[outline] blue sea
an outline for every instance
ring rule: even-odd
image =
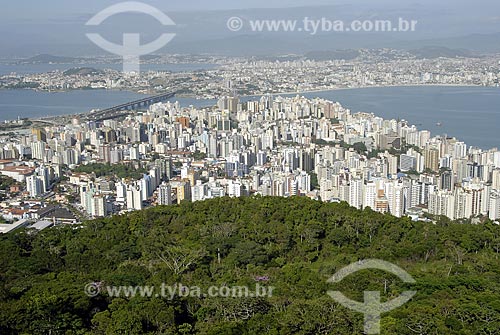
[[[476,146],[484,149],[500,148],[500,88],[490,87],[414,86],[416,87],[394,87],[353,89],[304,94],[308,97],[320,97],[339,102],[354,112],[360,111],[373,113],[386,119],[404,119],[422,129],[430,130],[433,135],[446,135],[455,137],[470,145]]]
[[[419,86],[417,87],[396,87],[338,90],[303,94],[309,98],[320,97],[339,102],[354,112],[370,112],[387,119],[404,119],[422,129],[430,130],[433,135],[443,135],[454,136],[468,144],[486,149],[495,147],[500,148],[499,126],[500,122],[500,88]],[[56,93],[39,92],[28,90],[0,90],[0,120],[10,120],[19,117],[38,117],[86,112],[98,108],[105,108],[144,97],[143,95],[122,91],[111,91],[99,90]],[[191,105],[202,107],[215,104],[213,100],[182,99],[177,97],[173,99],[185,106]]]
[[[40,92],[32,90],[0,90],[0,121],[17,119],[18,117],[23,118],[38,118],[59,115],[75,114],[89,112],[93,109],[103,109],[132,101],[141,99],[148,96],[127,91],[101,90],[79,90],[64,92]],[[216,100],[200,100],[192,98],[182,98],[174,97],[172,101],[179,101],[182,106],[187,106],[192,105],[196,107],[203,107],[215,105]]]

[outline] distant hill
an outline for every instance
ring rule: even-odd
[[[103,70],[87,67],[79,67],[75,68],[72,68],[67,70],[62,73],[67,76],[72,75],[96,75],[104,73],[104,71]]]
[[[24,64],[40,64],[57,63],[61,64],[62,63],[72,63],[77,61],[81,59],[77,58],[60,56],[56,56],[48,54],[41,54],[33,57],[22,60],[17,63]]]
[[[336,60],[351,60],[357,58],[361,53],[357,50],[335,50],[333,51],[313,51],[306,54],[305,57],[308,59],[317,61]]]
[[[317,50],[391,48],[409,50],[431,45],[438,45],[453,49],[468,49],[477,52],[500,52],[500,40],[498,14],[500,10],[500,1],[486,0],[487,4],[476,1],[457,0],[452,2],[446,1],[370,1],[366,0],[352,1],[343,1],[321,1],[331,5],[321,6],[308,5],[299,7],[294,7],[283,1],[277,6],[286,8],[214,9],[207,10],[173,11],[167,6],[163,8],[176,23],[179,29],[176,38],[158,53],[180,53],[236,55],[276,55],[294,53],[305,53]],[[57,21],[49,21],[42,25],[26,25],[20,21],[7,29],[8,33],[0,34],[0,55],[8,57],[16,55],[51,54],[70,55],[77,57],[84,55],[102,55],[104,51],[84,36],[88,32],[84,24],[78,20],[67,24],[63,34],[54,40],[52,33],[61,27]],[[322,17],[335,20],[342,20],[347,23],[355,20],[376,19],[396,21],[400,18],[419,20],[416,32],[401,33],[397,32],[356,32],[336,33],[326,31],[312,35],[307,32],[265,32],[252,30],[249,26],[249,20],[288,19],[301,21],[306,17],[314,19]],[[103,35],[139,29],[152,40],[159,35],[158,22],[145,15],[138,15],[133,22],[126,16],[115,16],[112,26],[102,26],[98,29]],[[225,23],[232,16],[242,17],[244,24],[243,28],[238,32],[229,31]],[[209,7],[216,7],[217,0]],[[57,58],[49,61],[61,62]]]
[[[162,57],[158,55],[145,55],[141,56],[141,58],[143,61],[151,61],[156,60]]]
[[[434,46],[428,46],[430,47],[425,47],[417,49],[409,50],[409,53],[414,54],[417,58],[426,59],[433,59],[442,57],[446,58],[467,57],[474,57],[474,54],[468,50],[462,49],[452,49],[444,47]]]

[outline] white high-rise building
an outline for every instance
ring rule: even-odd
[[[429,140],[430,140],[431,136],[431,135],[430,131],[424,130],[423,130],[419,132],[420,136],[419,141],[419,145],[417,146],[424,147]]]
[[[39,177],[42,181],[43,187],[43,192],[49,191],[50,187],[50,172],[49,168],[42,165],[38,168],[37,169],[37,173]]]
[[[398,158],[399,157],[388,154],[386,156],[388,165],[388,169],[387,174],[390,175],[396,175],[398,171]]]
[[[421,204],[421,200],[422,184],[418,183],[416,180],[412,180],[409,184],[408,196],[407,203],[407,207],[410,208],[415,207]]]
[[[377,187],[375,183],[371,182],[364,185],[363,198],[363,207],[369,207],[373,210],[375,210],[375,203],[377,196]]]
[[[160,184],[161,180],[161,173],[159,168],[157,167],[153,167],[149,172],[149,174],[151,178],[151,189],[152,193]]]
[[[445,216],[449,218],[454,219],[454,214],[455,198],[451,192],[447,191],[437,191],[429,195],[429,202],[428,209],[430,214],[440,216]]]
[[[228,196],[233,197],[239,197],[243,196],[244,190],[243,186],[240,181],[234,181],[230,180],[228,183],[227,188],[227,192]]]
[[[192,201],[200,201],[205,200],[208,193],[208,187],[205,183],[204,185],[201,180],[197,180],[195,186],[192,187]]]
[[[298,190],[306,193],[310,191],[311,189],[311,176],[307,173],[303,171],[302,171],[298,177],[297,175],[298,186]]]
[[[492,173],[492,189],[495,190],[500,190],[500,169],[494,169]]]
[[[490,195],[489,204],[489,218],[492,220],[496,220],[500,219],[500,191],[492,191]]]
[[[117,202],[124,203],[126,202],[127,194],[127,187],[124,183],[120,182],[119,182],[115,185],[116,189],[116,195],[117,193],[116,200]]]
[[[93,196],[91,203],[92,204],[91,208],[90,213],[93,217],[104,217],[108,214],[107,207],[106,199],[104,195],[100,194]]]
[[[129,155],[131,160],[138,160],[140,159],[140,155],[139,148],[135,146],[134,146],[129,149]]]
[[[454,194],[454,215],[449,218],[456,219],[461,219],[470,218],[472,215],[472,193],[466,192],[461,188],[456,188]]]
[[[496,168],[500,168],[500,151],[496,151],[495,153],[494,151],[493,158],[493,164]]]
[[[128,210],[139,210],[143,209],[143,201],[142,192],[140,184],[132,184],[134,185],[129,185],[127,189],[127,202],[126,200]]]
[[[151,183],[151,176],[147,175],[145,175],[139,182],[142,193],[142,199],[145,200],[149,198],[153,193],[154,190],[153,189]]]
[[[454,145],[452,157],[456,159],[459,159],[465,157],[467,154],[467,146],[465,143],[461,142],[456,142]]]
[[[158,191],[158,205],[171,205],[172,203],[172,189],[170,184],[164,183],[159,186]]]
[[[389,203],[390,210],[391,214],[397,217],[401,217],[404,215],[406,206],[405,195],[405,190],[407,193],[407,188],[400,184],[396,184],[398,185],[394,186],[392,199]]]
[[[42,160],[43,161],[45,154],[45,148],[46,146],[45,142],[39,141],[31,143],[31,147],[32,157],[34,159]]]
[[[330,180],[326,179],[322,179],[320,183],[320,196],[323,201],[329,201],[333,198],[334,198],[336,193],[334,192],[333,187],[333,182]],[[338,196],[338,192],[337,190],[337,194]]]
[[[475,183],[463,183],[463,190],[468,193],[472,195],[472,204],[471,208],[472,212],[470,216],[487,215],[489,200],[489,187],[484,186],[483,184]]]
[[[406,154],[402,154],[400,157],[400,170],[404,172],[412,170],[416,170],[417,166],[417,159],[414,157]]]
[[[355,207],[359,209],[362,208],[363,202],[363,180],[359,179],[355,179],[350,181],[349,190],[349,204],[353,207]]]
[[[29,191],[30,197],[34,198],[40,196],[43,192],[43,183],[39,176],[33,175],[26,178],[27,187],[28,193]]]

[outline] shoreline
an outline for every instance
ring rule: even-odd
[[[238,95],[242,98],[253,97],[259,97],[267,95],[277,96],[282,95],[286,95],[318,93],[334,91],[366,89],[379,88],[395,88],[402,87],[400,88],[423,87],[449,87],[478,88],[500,88],[499,86],[488,86],[464,84],[405,84],[403,85],[376,85],[353,87],[338,87],[319,89],[307,90],[270,93],[262,93],[250,95]],[[95,88],[88,88],[64,90],[41,90],[34,88],[0,88],[0,91],[30,91],[40,93],[66,93],[88,91],[100,91],[121,92],[125,92],[148,96],[149,95],[153,95],[158,93],[146,93],[130,89],[117,89]],[[185,98],[190,98],[198,100],[211,100],[191,95],[181,95],[178,97]]]
[[[424,87],[451,87],[474,88],[498,88],[500,87],[492,86],[473,85],[465,84],[407,84],[405,85],[395,85],[371,86],[349,87],[343,87],[324,89],[311,90],[307,91],[288,92],[272,93],[260,94],[256,95],[242,96],[243,97],[256,97],[265,95],[269,94],[273,96],[286,95],[290,95],[299,94],[297,95],[306,94],[317,93],[337,91],[352,90],[366,89],[383,88],[396,88],[401,87],[401,88]]]
[[[242,95],[238,97],[244,99],[261,97],[266,95],[270,95],[274,97],[281,96],[290,96],[297,95],[302,96],[317,93],[321,93],[351,90],[356,90],[394,88],[413,88],[432,87],[455,88],[499,88],[495,86],[469,85],[463,84],[408,84],[406,85],[394,85],[372,86],[348,87],[342,87],[323,89],[309,90],[305,91],[269,93],[250,95]],[[45,94],[55,94],[77,92],[89,92],[93,91],[106,92],[121,92],[147,96],[152,95],[150,94],[124,89],[91,89],[47,91],[32,89],[15,89],[1,88],[0,92],[5,91],[28,91]],[[49,115],[42,117],[24,117],[18,116],[22,119],[51,120],[59,118],[65,118],[83,114],[90,113],[90,111],[74,114],[63,114]],[[192,99],[201,101],[206,100],[207,102],[215,99],[200,98],[195,96],[179,94],[174,97],[185,99]],[[3,122],[10,122],[18,120],[17,119],[3,120]],[[321,97],[311,97],[312,99]],[[336,102],[343,103],[340,101],[333,101]]]
[[[296,92],[288,92],[272,93],[271,95],[275,97],[280,96],[291,98],[295,95],[302,96],[309,99],[313,99],[317,98],[330,100],[334,102],[338,102],[344,105],[347,103],[340,98],[335,96],[334,92],[338,91],[357,90],[365,90],[377,88],[381,89],[400,88],[427,88],[468,88],[473,89],[477,88],[496,89],[499,87],[491,86],[469,85],[460,85],[456,84],[450,85],[434,84],[418,85],[413,84],[409,85],[393,85],[381,86],[349,87],[341,87],[330,89],[324,89]],[[85,112],[83,113],[79,113],[63,114],[40,117],[32,117],[22,118],[25,119],[42,122],[46,121],[59,122],[66,122],[71,118],[83,114],[87,114],[90,112]],[[179,101],[179,99],[186,99],[199,100],[202,104],[204,100],[207,104],[203,106],[200,105],[198,108],[206,108],[215,105],[214,99],[198,99],[194,97],[180,94],[169,101]],[[257,95],[252,95],[240,96],[242,102],[248,101],[263,96],[261,93]],[[486,150],[488,150],[499,146],[491,145],[482,145],[478,144],[474,145],[468,144]],[[319,96],[315,96],[315,94],[327,93],[332,92],[332,96],[323,98]],[[129,92],[133,94],[137,94],[137,92],[132,92],[125,90],[109,90],[116,92]],[[377,115],[377,111],[373,110],[365,112]],[[415,123],[419,130],[423,130],[422,125]],[[192,103],[184,102],[180,104],[184,107]],[[435,132],[437,131],[428,127],[424,129]],[[13,131],[20,131],[21,127]],[[102,92],[108,90],[98,90]],[[16,120],[11,120],[7,122],[12,122]],[[457,138],[460,139],[461,135]],[[84,91],[88,90],[80,90]]]

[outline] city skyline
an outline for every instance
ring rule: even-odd
[[[397,217],[409,216],[416,220],[429,220],[425,213],[438,217],[442,215],[454,219],[476,220],[483,216],[496,220],[500,219],[500,151],[496,148],[486,150],[470,147],[456,139],[433,136],[426,130],[421,130],[405,121],[385,120],[372,114],[360,113],[353,114],[339,103],[321,99],[273,97],[269,95],[241,104],[237,97],[222,97],[216,107],[201,109],[181,107],[178,103],[153,104],[147,111],[127,117],[122,121],[109,120],[80,122],[79,118],[74,118],[71,125],[34,128],[31,136],[21,135],[19,144],[8,144],[1,154],[3,159],[0,173],[25,184],[27,193],[11,199],[15,202],[30,204],[29,199],[55,198],[63,207],[77,208],[91,217],[99,217],[143,209],[152,205],[169,205],[183,201],[199,201],[222,196],[237,197],[255,195],[286,197],[300,195],[329,202],[343,201],[359,209],[369,207],[378,212],[391,214]],[[100,176],[75,171],[97,163],[130,169],[128,177],[118,177],[112,169]],[[12,215],[11,211],[24,212],[20,219],[29,219],[27,207],[11,208],[6,217]],[[56,183],[59,190],[66,189],[65,193],[53,192]],[[18,163],[11,159],[21,158]]]

